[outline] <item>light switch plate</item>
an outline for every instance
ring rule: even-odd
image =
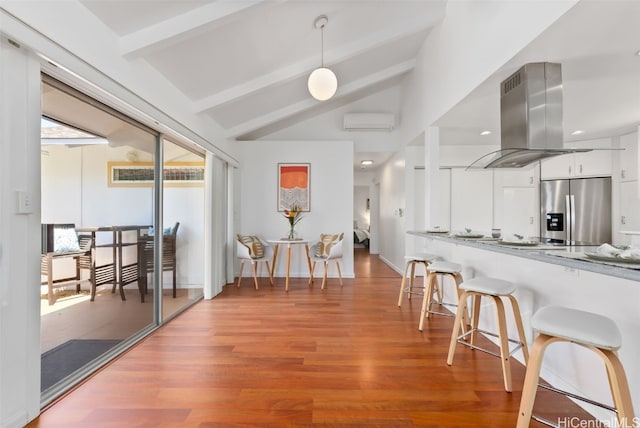
[[[32,196],[30,192],[22,191],[16,191],[17,197],[17,211],[16,209],[17,214],[29,214],[33,213],[32,200]]]

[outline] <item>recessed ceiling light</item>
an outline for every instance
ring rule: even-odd
[[[362,166],[368,166],[373,164],[374,163],[373,160],[362,160],[361,163]]]
[[[576,130],[572,132],[571,135],[579,135],[584,133],[584,131],[582,130]]]
[[[491,133],[491,131],[487,130],[485,130],[481,132],[480,135],[483,136],[490,135]]]
[[[640,56],[640,50],[639,50],[635,53],[637,55],[635,56]]]

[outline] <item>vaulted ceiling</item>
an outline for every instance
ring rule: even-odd
[[[380,146],[371,149],[357,141],[378,142],[385,137],[340,134],[342,113],[355,107],[361,111],[394,113],[401,126],[400,98],[403,79],[415,68],[417,55],[426,37],[445,18],[447,0],[66,0],[65,5],[72,4],[97,19],[117,42],[116,51],[129,67],[162,76],[175,92],[183,96],[192,114],[211,120],[226,138],[236,140],[265,138],[315,118],[326,117],[327,113],[338,112],[324,135],[308,135],[307,138],[352,139],[356,141],[356,162],[365,157],[383,161],[390,154]],[[547,61],[558,62],[563,65],[565,134],[577,129],[585,130],[584,138],[594,137],[637,124],[640,116],[640,56],[634,54],[640,49],[640,2],[636,0],[605,1],[582,0],[521,52],[499,70],[438,122],[445,144],[499,144],[499,82],[527,62]],[[338,92],[331,100],[322,102],[312,98],[307,91],[307,76],[321,62],[321,32],[312,25],[319,14],[329,17],[324,32],[324,63],[338,74]],[[68,22],[69,30],[89,40],[94,35],[78,22]],[[494,131],[488,139],[479,139],[477,133],[485,128]]]
[[[294,123],[297,119],[325,111],[328,103],[334,105],[364,97],[398,82],[398,78],[415,67],[415,57],[429,30],[444,18],[446,1],[348,1],[254,0],[228,1],[222,0],[144,1],[81,0],[82,4],[118,36],[121,54],[133,63],[143,61],[161,74],[189,99],[194,113],[208,116],[223,128],[228,138],[255,139]],[[339,88],[333,100],[323,102],[312,99],[307,88],[308,74],[321,63],[321,30],[314,28],[314,19],[325,14],[329,20],[324,30],[324,64],[335,72],[339,81]]]

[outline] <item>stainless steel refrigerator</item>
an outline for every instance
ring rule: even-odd
[[[612,234],[611,215],[611,177],[595,178],[547,180],[541,181],[540,192],[541,214],[541,237],[557,242],[563,242],[569,244],[594,244],[611,243]]]

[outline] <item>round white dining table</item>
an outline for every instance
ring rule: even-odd
[[[287,251],[285,285],[285,291],[288,291],[289,287],[291,252],[292,247],[296,245],[304,245],[304,246],[310,277],[312,268],[309,250],[309,240],[303,239],[283,239],[275,239],[267,240],[268,243],[274,245],[274,251],[271,269],[271,276],[273,279],[276,265],[279,247],[282,245],[286,245]]]

